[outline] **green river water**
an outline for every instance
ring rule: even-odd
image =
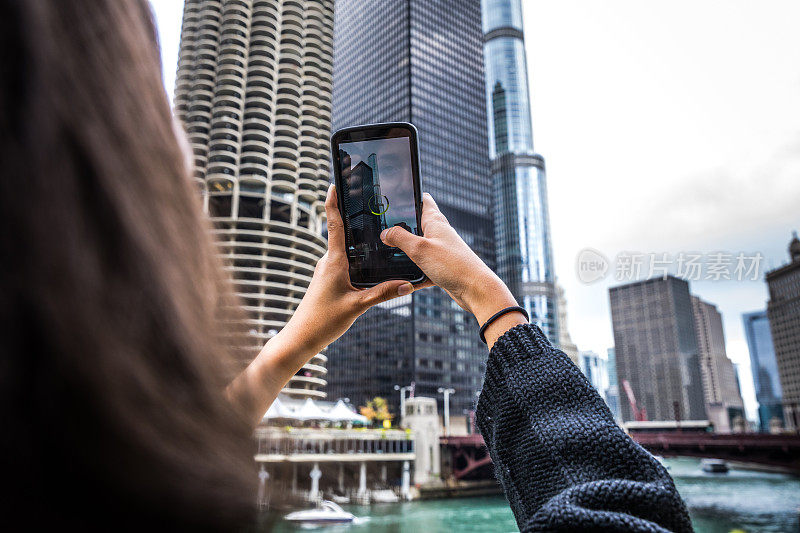
[[[728,533],[735,530],[750,532],[799,532],[798,513],[800,509],[800,479],[788,475],[733,469],[727,474],[707,474],[701,471],[698,459],[679,458],[666,460],[678,488],[687,503],[697,533]],[[408,533],[512,532],[518,531],[512,513],[503,497],[486,497],[423,501],[367,506],[348,505],[343,507],[358,517],[357,522],[346,525],[322,526],[294,526],[281,520],[274,524],[273,532],[317,531],[327,533],[347,532]]]

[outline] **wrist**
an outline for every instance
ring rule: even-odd
[[[464,296],[465,301],[470,311],[475,317],[479,325],[483,325],[491,316],[502,309],[518,305],[516,300],[506,285],[493,272],[489,271],[489,275],[485,276],[480,276],[477,281],[469,291]]]
[[[527,324],[528,322],[525,318],[524,314],[518,311],[514,311],[503,315],[494,321],[485,329],[484,334],[485,341],[489,349],[491,349],[497,340],[509,330],[514,327],[521,324]]]

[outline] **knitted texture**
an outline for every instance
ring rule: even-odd
[[[484,384],[477,406],[477,422],[493,461],[497,478],[501,483],[521,531],[590,531],[691,532],[692,528],[686,507],[665,468],[618,427],[605,403],[580,371],[563,352],[554,349],[536,326],[526,324],[512,328],[495,343],[489,355]]]

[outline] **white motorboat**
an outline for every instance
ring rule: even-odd
[[[727,462],[723,460],[719,459],[703,459],[701,462],[701,467],[704,472],[709,473],[725,473],[729,472],[729,466]]]
[[[352,522],[356,517],[352,514],[345,511],[338,505],[331,501],[323,500],[320,504],[318,508],[293,512],[286,515],[284,519],[290,522],[296,523],[317,524],[346,523]]]
[[[347,496],[341,496],[336,494],[332,494],[331,497],[332,501],[333,501],[338,504],[349,504],[351,499]]]
[[[371,501],[378,503],[395,503],[399,501],[398,497],[392,490],[388,489],[381,490],[373,490],[371,494]]]

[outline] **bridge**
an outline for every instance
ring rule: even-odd
[[[800,474],[800,435],[732,434],[661,432],[632,434],[633,439],[652,453],[664,456],[712,457],[732,461],[764,465],[784,469]],[[482,436],[478,434],[444,437],[440,439],[442,447],[442,475],[451,475],[458,480],[468,480],[487,479],[493,476],[492,464]]]
[[[751,463],[782,468],[800,474],[800,435],[779,435],[748,433],[720,434],[710,433],[686,433],[671,432],[667,433],[633,433],[632,437],[641,445],[652,453],[664,456],[677,456],[710,457],[733,461]]]

